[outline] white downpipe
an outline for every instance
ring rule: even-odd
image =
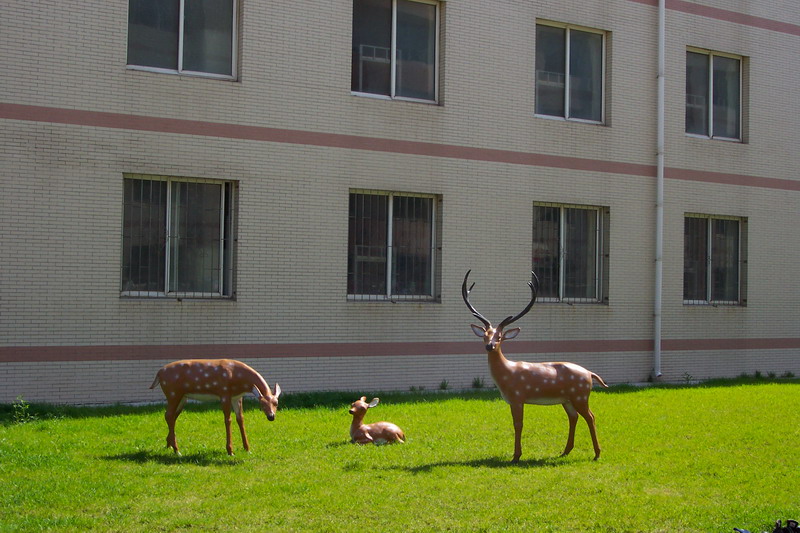
[[[657,96],[657,158],[655,251],[654,317],[654,341],[653,364],[653,376],[656,380],[661,377],[662,306],[663,264],[664,167],[665,145],[664,135],[665,127],[665,18],[665,0],[659,0],[658,9],[658,57]]]

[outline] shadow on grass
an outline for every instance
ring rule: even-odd
[[[461,461],[439,461],[420,465],[408,466],[394,466],[386,467],[387,470],[399,470],[415,474],[430,473],[434,468],[445,467],[471,467],[475,468],[512,469],[551,468],[559,467],[576,461],[562,457],[525,459],[521,459],[518,463],[513,463],[507,458],[495,456],[478,459],[465,460]]]
[[[243,463],[243,460],[220,453],[199,452],[183,455],[177,455],[170,452],[158,453],[146,450],[103,456],[102,459],[109,461],[115,461],[142,464],[183,465],[212,466],[235,466]]]

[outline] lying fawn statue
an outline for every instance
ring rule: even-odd
[[[370,443],[381,444],[397,442],[405,443],[405,435],[401,428],[392,423],[383,421],[367,425],[363,424],[364,417],[368,409],[377,406],[379,402],[379,398],[374,398],[370,403],[366,403],[366,397],[363,395],[360,399],[352,403],[349,412],[354,417],[350,429],[351,442],[359,444],[366,444]]]

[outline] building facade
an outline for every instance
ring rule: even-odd
[[[0,5],[0,177],[3,187],[0,208],[0,402],[95,403],[161,401],[161,392],[147,389],[160,365],[190,356],[243,359],[286,392],[317,390],[407,390],[412,387],[468,388],[477,377],[490,383],[483,344],[469,332],[473,318],[462,301],[461,284],[468,269],[475,284],[470,301],[493,321],[518,312],[528,303],[530,270],[540,279],[539,299],[504,350],[511,359],[577,361],[613,383],[732,376],[744,373],[800,374],[800,236],[800,159],[796,146],[800,77],[800,12],[793,1],[591,0],[587,1],[339,0],[312,2],[229,0],[123,0],[112,2],[62,0],[58,2],[7,2]]]

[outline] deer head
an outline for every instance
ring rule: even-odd
[[[505,330],[506,327],[518,320],[528,313],[535,302],[539,286],[539,280],[535,273],[531,271],[532,281],[527,282],[532,294],[530,302],[521,312],[516,315],[509,316],[502,320],[497,327],[493,327],[489,320],[474,307],[469,301],[469,295],[472,290],[474,283],[467,289],[468,277],[471,271],[470,269],[466,274],[462,286],[462,296],[466,305],[474,316],[483,323],[483,327],[472,323],[470,326],[476,336],[481,337],[484,341],[487,352],[491,352],[499,348],[501,342],[507,339],[512,339],[516,337],[520,331],[520,328],[513,328]]]
[[[280,385],[276,383],[275,386],[275,393],[269,397],[262,395],[258,388],[254,386],[252,391],[259,401],[260,407],[269,421],[274,421],[279,402],[279,398],[281,391]],[[266,392],[269,392],[268,387]]]

